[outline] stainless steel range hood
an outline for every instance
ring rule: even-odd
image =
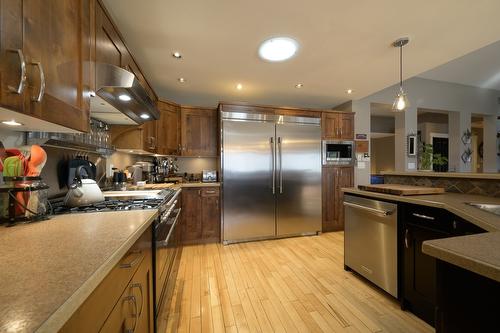
[[[91,99],[91,103],[90,108],[92,117],[103,121],[109,124],[141,124],[147,121],[159,119],[159,112],[156,107],[154,101],[150,98],[145,89],[133,73],[114,65],[102,63],[96,63],[96,90],[95,95]]]

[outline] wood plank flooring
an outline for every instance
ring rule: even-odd
[[[343,270],[343,232],[323,233],[319,236],[293,238],[228,245],[214,244],[187,246],[183,249],[179,270],[171,301],[165,307],[159,319],[160,332],[393,332],[434,332],[433,328],[411,314],[400,310],[397,302],[353,273]]]

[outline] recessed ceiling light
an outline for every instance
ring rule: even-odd
[[[294,39],[286,37],[277,37],[266,40],[262,43],[259,49],[259,54],[262,59],[273,62],[277,62],[286,60],[294,56],[298,48],[298,43]]]
[[[303,84],[301,83],[299,83],[295,85],[295,88],[299,89],[303,87]]]
[[[181,83],[185,83],[185,79],[183,77],[179,77],[181,78],[178,78],[178,81]]]
[[[173,52],[172,56],[177,59],[181,59],[182,58],[182,54],[181,56],[180,52],[176,51],[174,52]]]
[[[129,95],[125,94],[122,94],[117,97],[122,101],[125,101],[126,102],[131,100],[131,97]]]
[[[240,83],[239,82],[236,86],[237,91],[238,90],[242,90],[243,89],[243,85]]]
[[[354,91],[351,89],[347,89],[346,92],[348,94],[352,94]]]
[[[139,116],[143,119],[149,119],[150,117],[150,115],[145,113],[143,113]]]
[[[12,120],[6,121],[2,121],[2,125],[3,124],[10,126],[20,126],[24,124],[18,122],[13,119]]]

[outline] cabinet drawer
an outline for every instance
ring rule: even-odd
[[[452,232],[453,228],[453,215],[442,209],[431,207],[419,205],[405,205],[404,214],[404,222],[414,224],[425,227],[437,230],[448,232]]]
[[[112,310],[119,298],[126,288],[135,273],[145,257],[147,258],[152,245],[151,234],[151,229],[148,229],[131,248],[128,252],[110,272],[105,278],[62,328],[61,332],[97,332],[101,327]]]
[[[219,196],[219,188],[217,187],[210,187],[206,188],[202,188],[201,191],[201,195],[202,197]]]

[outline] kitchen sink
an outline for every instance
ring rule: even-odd
[[[500,204],[493,204],[481,203],[469,202],[465,204],[475,207],[484,211],[486,211],[494,214],[500,216]]]

